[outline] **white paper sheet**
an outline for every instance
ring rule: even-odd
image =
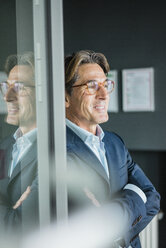
[[[108,108],[108,112],[118,112],[119,107],[118,106],[118,75],[117,70],[110,70],[108,74],[108,78],[114,81],[115,82],[115,86],[114,90],[110,95],[109,105]]]
[[[142,68],[140,69],[126,69],[122,71],[122,76],[123,96],[123,111],[154,111],[155,108],[154,103],[154,69],[152,68]]]

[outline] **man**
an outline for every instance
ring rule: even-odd
[[[37,177],[37,144],[36,117],[35,94],[34,62],[33,53],[29,52],[22,55],[12,55],[7,58],[5,69],[8,77],[6,82],[0,82],[0,89],[5,101],[7,105],[7,114],[6,121],[7,123],[18,127],[15,133],[1,142],[0,147],[0,225],[1,229],[6,233],[6,231],[11,231],[12,235],[16,231],[26,231],[30,230],[37,226],[38,222],[38,203],[37,184],[38,186]]]
[[[92,51],[79,51],[65,58],[65,79],[66,95],[65,97],[67,133],[67,148],[68,170],[71,174],[71,178],[69,182],[69,197],[70,195],[69,210],[71,205],[77,207],[90,204],[99,207],[110,202],[110,210],[113,203],[117,208],[121,209],[119,215],[123,213],[124,218],[121,219],[121,226],[127,215],[128,223],[124,237],[120,237],[119,244],[123,247],[128,247],[137,248],[141,247],[138,235],[159,211],[159,206],[160,196],[152,184],[140,168],[132,159],[121,138],[117,135],[113,133],[103,131],[99,124],[109,121],[107,112],[109,99],[109,95],[112,91],[114,87],[114,82],[106,78],[109,70],[109,65],[104,55],[100,53],[96,53]],[[72,173],[76,177],[72,178]],[[76,184],[73,180],[77,180]]]

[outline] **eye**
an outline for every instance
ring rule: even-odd
[[[106,85],[105,87],[107,88],[108,92],[112,92],[114,88],[114,81],[110,80],[106,80],[107,87]]]
[[[106,80],[104,83],[104,87],[107,88],[109,88],[110,84],[111,86],[111,81],[110,80]]]
[[[89,89],[96,89],[98,84],[97,83],[96,81],[89,81],[87,84]]]
[[[18,92],[22,90],[24,90],[24,84],[21,82],[15,82],[14,85],[14,89],[17,93]]]
[[[15,91],[15,92],[20,93],[22,93],[26,91],[25,88],[24,83],[22,82],[15,82],[13,86],[13,87]]]
[[[108,88],[108,82],[106,80],[104,83],[104,87],[107,88]]]

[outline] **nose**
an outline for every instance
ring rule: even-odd
[[[96,93],[96,97],[102,99],[106,99],[108,97],[108,93],[107,90],[103,85],[103,83],[101,83],[100,82],[99,87]]]
[[[4,100],[7,102],[12,102],[17,100],[17,94],[14,89],[13,87],[9,87],[9,88],[6,93],[4,97]]]

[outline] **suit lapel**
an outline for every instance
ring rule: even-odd
[[[107,176],[104,168],[99,160],[90,148],[75,134],[72,130],[67,127],[67,149],[72,151],[74,153],[87,165],[94,169],[99,175],[105,179],[108,183],[109,185],[109,180]]]
[[[19,173],[27,166],[33,162],[36,158],[37,160],[37,141],[35,141],[25,154],[18,163],[14,169],[9,182],[10,183],[18,174]]]
[[[106,132],[103,140],[105,145],[106,155],[109,171],[110,179],[111,189],[112,193],[117,192],[119,188],[119,181],[120,179],[118,171],[117,161],[117,157],[115,157],[116,152],[115,151],[115,147],[111,139],[111,135],[108,135]]]

